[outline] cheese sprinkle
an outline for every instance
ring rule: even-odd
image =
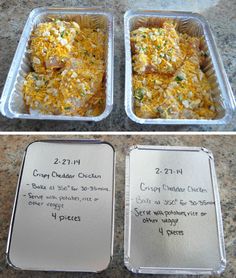
[[[24,83],[23,90],[24,100],[29,112],[37,111],[42,114],[63,115],[97,116],[103,112],[105,107],[105,90],[104,86],[105,72],[105,51],[106,35],[101,29],[82,28],[75,22],[64,21],[57,19],[52,19],[52,22],[40,23],[32,32],[28,51],[29,53],[33,71],[28,74]]]
[[[170,20],[166,20],[161,28],[147,28],[141,27],[131,32],[131,40],[133,75],[132,81],[133,85],[134,111],[137,116],[141,118],[156,118],[179,119],[213,119],[216,117],[217,105],[213,98],[211,85],[201,67],[207,54],[200,50],[201,38],[192,37],[186,34],[179,33],[176,29],[176,25]]]

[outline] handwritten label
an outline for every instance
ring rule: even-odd
[[[203,151],[194,149],[185,151],[178,149],[174,150],[170,147],[170,151],[163,149],[158,150],[140,149],[134,149],[130,155],[130,184],[129,191],[131,203],[129,208],[131,216],[129,250],[132,262],[137,267],[158,267],[195,268],[216,266],[220,260],[216,219],[216,206],[213,192],[212,175],[210,167],[209,155]]]
[[[53,210],[61,211],[70,207],[72,202],[81,203],[86,203],[95,204],[105,197],[106,191],[108,195],[111,190],[108,186],[99,185],[96,180],[102,180],[102,173],[85,173],[79,170],[79,172],[76,166],[81,164],[70,162],[82,160],[75,160],[67,159],[63,165],[71,166],[68,172],[58,170],[61,168],[57,158],[53,161],[57,161],[57,170],[47,171],[43,171],[38,169],[33,169],[31,179],[33,182],[24,185],[29,192],[23,195],[27,204],[30,206],[43,207],[51,208]],[[69,219],[71,221],[81,222],[81,216],[74,216],[70,215],[58,217],[55,217],[55,214],[51,213],[52,217],[60,222],[65,219]],[[60,179],[66,180],[62,185],[57,184]],[[102,197],[96,194],[101,192],[104,193]],[[87,181],[81,182],[81,180],[89,180]]]
[[[94,203],[99,201],[100,197],[92,193],[101,192],[108,192],[109,195],[110,188],[104,186],[84,185],[51,185],[44,182],[44,184],[40,183],[33,182],[30,184],[25,184],[29,191],[28,194],[24,194],[23,196],[29,206],[43,206],[50,207],[54,210],[58,210],[59,211],[66,208],[71,206],[71,202],[84,203]],[[76,175],[70,175],[73,176],[71,179],[75,179]],[[84,192],[88,192],[85,196]]]
[[[183,175],[183,170],[182,168],[180,169],[162,168],[155,168],[156,175],[157,174],[166,174],[164,175],[170,174]]]
[[[108,264],[109,259],[110,261],[113,206],[113,162],[114,156],[113,149],[107,144],[80,144],[37,142],[30,145],[26,154],[17,202],[16,217],[14,224],[11,248],[14,259],[18,262],[17,266],[26,264],[39,266],[43,269],[68,270],[79,269],[90,271],[94,271]]]

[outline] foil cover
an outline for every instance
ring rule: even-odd
[[[168,274],[219,274],[224,270],[226,262],[220,204],[213,158],[212,153],[203,148],[188,147],[134,146],[127,156],[126,164],[125,226],[125,248],[124,261],[127,268],[131,271],[137,273]]]
[[[8,263],[15,268],[29,270],[98,272],[107,268],[111,260],[113,249],[114,209],[114,166],[115,160],[113,147],[108,143],[96,141],[39,141],[29,145],[26,150],[21,169],[8,239],[7,256]]]

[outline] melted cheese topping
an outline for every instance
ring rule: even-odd
[[[212,119],[216,117],[216,113],[217,105],[212,97],[210,84],[201,68],[204,58],[205,53],[200,50],[200,39],[195,37],[191,37],[186,34],[181,34],[176,31],[176,26],[170,21],[166,21],[161,28],[139,28],[131,32],[131,42],[133,66],[133,82],[134,111],[137,116],[141,118],[150,118],[201,119]]]
[[[81,29],[79,25],[75,22],[68,22],[55,19],[53,22],[41,23],[36,27],[31,36],[30,48],[29,51],[34,72],[30,72],[26,77],[23,88],[24,99],[26,104],[30,111],[35,110],[43,114],[66,115],[95,116],[99,115],[104,111],[105,105],[105,90],[104,86],[105,66],[105,46],[106,38],[104,32],[98,29],[96,30],[87,28]]]

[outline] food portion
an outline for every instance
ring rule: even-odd
[[[156,118],[179,119],[213,119],[216,117],[217,105],[212,96],[212,88],[205,74],[201,68],[205,60],[206,54],[201,49],[201,38],[193,37],[186,34],[179,33],[176,29],[176,25],[170,20],[166,20],[160,28],[147,28],[141,27],[131,32],[131,41],[132,57],[133,75],[132,79],[133,85],[134,109],[135,114],[141,118]]]
[[[81,116],[96,116],[101,114],[105,108],[105,90],[104,86],[105,72],[105,51],[106,35],[102,30],[98,29],[82,28],[75,22],[68,22],[53,18],[52,22],[41,23],[36,27],[32,33],[28,50],[33,70],[26,77],[23,88],[23,94],[25,102],[29,112],[38,112],[42,114]]]

